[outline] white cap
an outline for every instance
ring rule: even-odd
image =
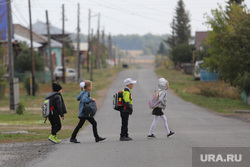
[[[126,85],[133,84],[137,83],[137,81],[132,79],[133,78],[126,78],[124,81],[125,86]]]
[[[85,84],[85,82],[81,82],[80,85],[81,88],[84,88]]]

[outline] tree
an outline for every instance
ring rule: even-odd
[[[203,59],[210,56],[209,51],[209,46],[203,43],[201,46],[201,49],[197,50],[195,54],[196,54],[194,61],[201,60],[205,60]]]
[[[174,60],[174,62],[176,66],[178,62],[191,62],[192,58],[192,48],[189,44],[185,43],[181,44],[180,44],[175,47],[173,51],[174,57],[173,62]]]
[[[176,17],[175,15],[176,24],[174,26],[175,32],[176,30],[176,42],[177,46],[179,44],[188,43],[191,35],[191,30],[190,32],[191,27],[189,23],[190,22],[189,15],[189,11],[188,13],[185,9],[185,6],[183,0],[179,0],[176,9]]]
[[[230,5],[234,3],[234,2],[238,5],[243,5],[241,4],[245,1],[243,0],[230,0],[226,3]]]
[[[166,55],[167,55],[167,51],[162,41],[159,48],[159,51],[158,49],[157,54]]]
[[[18,55],[14,62],[15,66],[14,64],[15,71],[22,72],[27,71],[31,71],[32,65],[30,55],[30,50],[26,43],[22,42],[20,44],[21,49],[22,47],[22,52]],[[40,57],[38,56],[37,52],[34,51],[35,65],[35,70],[38,71],[43,71],[44,69],[44,60]]]
[[[164,41],[169,47],[170,59],[173,60],[173,52],[172,52],[175,46],[176,46],[176,42],[175,38],[176,40],[175,27],[175,19],[172,20],[174,21],[170,24],[172,31],[171,37],[170,35],[167,39],[168,40],[164,40]]]
[[[172,35],[166,40],[165,41],[168,45],[170,47],[170,51],[169,52],[171,56],[169,57],[175,62],[175,66],[179,60],[180,61],[183,62],[183,60],[189,60],[190,55],[188,54],[190,53],[186,53],[183,51],[180,50],[183,49],[188,50],[191,48],[186,45],[188,45],[191,34],[190,28],[191,30],[189,15],[189,11],[188,13],[185,9],[185,6],[183,0],[179,0],[177,4],[176,11],[173,21],[171,25],[172,31]],[[178,53],[178,55],[175,54]],[[187,56],[189,57],[184,57]]]
[[[0,56],[0,83],[4,81],[3,75],[4,75],[6,71],[5,70],[4,65],[3,67],[3,62]]]
[[[241,7],[233,3],[230,7],[230,12],[223,11],[221,6],[217,9],[212,11],[212,17],[207,16],[207,24],[211,26],[213,30],[209,34],[205,43],[210,46],[209,52],[211,57],[205,59],[205,66],[211,70],[215,70],[219,72],[219,76],[224,80],[234,86],[238,87],[241,91],[245,91],[249,96],[250,92],[250,33],[249,29],[250,25],[250,14],[246,7]]]
[[[243,4],[244,0],[230,0],[226,3],[228,4],[226,7],[226,12],[228,16],[230,11],[230,6],[234,4],[238,5],[242,7],[243,7]]]

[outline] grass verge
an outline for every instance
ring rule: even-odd
[[[22,83],[19,83],[20,95],[20,99],[25,105],[25,110],[23,115],[18,115],[13,111],[9,111],[9,95],[1,99],[0,104],[0,133],[8,131],[28,131],[28,133],[8,134],[0,134],[0,143],[15,142],[19,142],[42,141],[47,140],[50,133],[50,122],[48,121],[44,124],[44,120],[41,114],[41,106],[45,96],[51,92],[51,84],[40,84],[40,88],[39,92],[36,92],[36,96],[28,96],[23,89]],[[76,98],[80,91],[79,83],[71,83],[65,84],[59,83],[62,85],[63,89],[62,95],[68,112],[65,116],[65,120],[62,121],[62,130],[58,134],[58,138],[69,138],[79,120],[77,117],[78,115],[78,109],[79,103]],[[103,71],[99,70],[94,70],[93,77],[93,89],[91,93],[92,97],[96,98],[97,102],[97,105],[100,105],[102,98],[104,98],[103,90],[107,89],[114,79],[116,75],[121,69],[103,69]],[[10,89],[6,88],[7,95]],[[85,79],[89,79],[89,77],[85,77]],[[87,74],[87,72],[82,74]]]
[[[167,69],[163,67],[159,67],[155,71],[158,75],[167,79],[170,83],[170,89],[176,94],[180,97],[187,101],[191,102],[197,105],[218,113],[229,114],[235,113],[236,110],[250,110],[250,106],[246,105],[240,98],[240,97],[239,93],[235,91],[236,90],[228,86],[225,89],[225,84],[223,84],[223,86],[219,86],[222,84],[215,83],[217,82],[211,83],[205,83],[200,81],[196,81],[194,80],[192,75],[185,75],[182,71],[178,71],[171,69]],[[225,92],[222,94],[231,94],[228,97],[231,97],[233,93],[235,98],[229,98],[226,97],[228,96],[223,97],[223,95],[218,95],[223,93],[218,93],[214,96],[218,96],[220,97],[210,97],[202,95],[200,89],[205,86],[202,84],[208,84],[210,88],[214,86],[214,89],[222,90]],[[228,92],[231,91],[232,93]]]

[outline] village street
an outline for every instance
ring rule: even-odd
[[[121,72],[110,87],[105,100],[101,108],[95,117],[98,124],[98,131],[101,137],[107,138],[104,142],[95,143],[92,131],[92,127],[88,126],[78,134],[77,138],[81,143],[77,144],[71,143],[66,138],[61,144],[55,145],[56,149],[50,152],[43,158],[39,158],[27,164],[28,166],[45,167],[70,167],[95,167],[99,166],[104,167],[150,167],[154,166],[161,167],[165,166],[172,167],[192,167],[192,147],[250,147],[250,124],[236,119],[224,117],[185,101],[176,96],[170,91],[168,91],[168,97],[167,108],[165,112],[168,119],[169,128],[176,133],[168,139],[164,129],[162,120],[160,119],[153,134],[158,138],[153,140],[147,139],[148,132],[154,117],[150,115],[150,110],[148,106],[148,100],[152,93],[157,87],[157,83],[158,79],[155,73],[150,69],[140,69],[134,70],[130,69]],[[112,109],[112,95],[123,88],[123,79],[130,77],[138,81],[135,85],[132,92],[134,107],[134,112],[129,119],[129,134],[133,141],[119,141],[120,127],[121,121],[119,112]]]

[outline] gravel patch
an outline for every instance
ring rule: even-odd
[[[46,155],[48,153],[55,150],[56,149],[55,144],[52,143],[47,141],[48,142],[40,142],[20,143],[8,143],[0,144],[0,166],[9,167],[23,167],[27,166],[29,162],[38,158],[44,158]]]

